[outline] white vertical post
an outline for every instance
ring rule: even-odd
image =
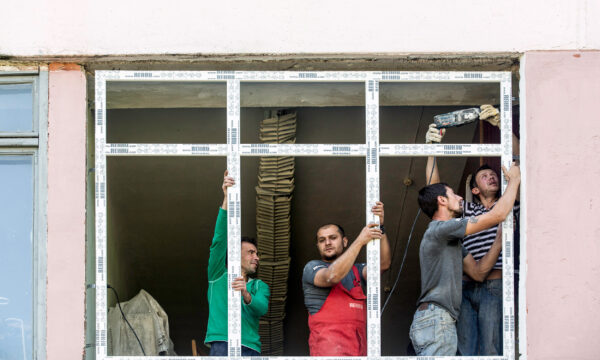
[[[241,231],[241,194],[240,189],[241,185],[240,158],[240,81],[235,79],[227,81],[227,144],[228,148],[227,165],[229,173],[235,180],[236,184],[228,189],[228,223],[228,294],[228,357],[241,357],[241,312],[240,293],[232,290],[232,280],[241,276],[241,255],[240,251]]]
[[[515,329],[514,306],[514,263],[513,214],[511,212],[502,224],[503,249],[502,247],[503,272],[503,355],[510,360],[515,358]],[[502,151],[501,164],[509,168],[512,162],[512,101],[511,74],[507,71],[501,83],[501,102],[500,106],[501,116],[501,141]],[[504,191],[507,185],[506,179],[502,176],[502,190]]]
[[[40,67],[38,92],[37,113],[39,146],[37,152],[36,187],[36,204],[34,209],[35,219],[34,229],[36,229],[34,255],[35,262],[34,293],[34,328],[33,359],[46,360],[46,310],[47,246],[46,236],[47,232],[47,178],[48,171],[47,167],[48,157],[47,147],[49,74],[47,66]]]
[[[96,296],[96,360],[103,360],[107,355],[107,300],[106,257],[106,231],[107,227],[106,208],[106,156],[105,152],[106,134],[106,81],[102,73],[96,73],[95,84],[95,194],[96,210],[95,214],[96,264],[95,274]]]
[[[379,86],[379,82],[372,78],[367,80],[365,84],[366,104],[366,143],[367,147],[366,166],[366,223],[379,222],[378,218],[372,214],[371,208],[379,198]],[[379,357],[381,351],[380,316],[380,240],[373,240],[367,246],[367,269],[368,273],[367,284],[367,327],[368,357]]]

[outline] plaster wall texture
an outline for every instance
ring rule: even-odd
[[[270,0],[255,2],[236,0],[227,2],[186,0],[174,2],[148,0],[143,3],[119,0],[93,1],[57,0],[53,1],[12,2],[0,11],[0,54],[9,56],[152,54],[310,53],[503,52],[523,52],[529,50],[600,49],[600,2],[596,0],[509,0],[501,2],[470,0],[389,1],[383,0],[364,1],[348,0],[285,2]]]
[[[527,312],[527,340],[528,359],[598,359],[600,348],[597,336],[600,332],[600,237],[600,194],[596,191],[600,170],[597,151],[600,147],[600,124],[596,110],[600,92],[600,52],[535,52],[526,54],[525,65],[526,82],[527,180]]]
[[[48,215],[47,278],[47,360],[81,359],[84,348],[85,252],[85,209],[86,99],[86,83],[84,74],[78,66],[51,65],[49,71],[48,158],[48,198],[47,211]]]

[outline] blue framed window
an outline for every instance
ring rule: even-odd
[[[0,74],[0,295],[0,359],[45,359],[45,344],[46,224],[45,218],[46,208],[46,166],[47,72],[21,73]]]

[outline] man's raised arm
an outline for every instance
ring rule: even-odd
[[[495,239],[487,253],[479,260],[475,260],[470,252],[463,260],[463,271],[475,281],[482,282],[485,280],[497,261],[502,249],[502,229],[499,224]]]
[[[314,281],[314,285],[320,287],[332,287],[341,281],[348,273],[352,267],[362,247],[367,244],[370,240],[377,238],[381,238],[381,231],[376,223],[365,226],[357,238],[329,267],[321,269],[315,274]]]
[[[435,184],[440,182],[440,178],[437,164],[436,164],[433,156],[429,156],[427,160],[426,171],[426,185]],[[438,129],[435,124],[430,124],[428,130],[426,134],[426,143],[429,144],[436,143],[440,143],[445,133],[445,129]]]
[[[224,174],[224,178],[222,186],[223,194],[224,192],[224,197],[223,202],[221,207],[223,210],[227,210],[227,194],[228,188],[235,185],[235,182],[233,178],[234,177],[228,176],[228,170],[226,170]]]
[[[391,265],[391,251],[389,243],[387,234],[382,232],[382,235],[380,239],[380,271],[381,273],[389,269]],[[371,209],[374,215],[379,217],[380,223],[380,228],[384,227],[384,205],[382,201],[377,201],[375,205]],[[362,275],[366,280],[368,273],[367,266],[365,266],[362,271]]]
[[[233,178],[229,176],[227,171],[225,171],[222,187],[224,195],[224,199],[216,221],[214,236],[210,248],[210,253],[208,263],[207,274],[210,281],[217,279],[225,273],[226,269],[227,241],[227,218],[226,214],[227,208],[227,189],[235,184],[235,182]]]

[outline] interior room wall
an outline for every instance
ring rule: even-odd
[[[117,283],[124,288],[116,287],[123,302],[144,289],[157,300],[168,314],[172,339],[179,354],[191,354],[190,342],[193,337],[200,345],[204,339],[208,311],[206,297],[207,280],[206,273],[208,254],[218,208],[222,202],[221,182],[226,162],[224,158],[176,157],[120,157],[111,159],[107,162],[108,186],[108,201],[113,203],[110,228],[114,227],[108,242],[120,244],[116,248],[121,254],[108,261],[108,278],[128,279]]]
[[[136,295],[139,288],[138,281],[136,276],[130,276],[136,272],[132,267],[132,262],[127,247],[127,241],[118,241],[119,237],[127,231],[121,227],[126,226],[126,222],[120,219],[123,215],[119,209],[119,205],[117,201],[109,201],[107,204],[107,239],[112,239],[107,244],[107,257],[110,271],[107,274],[107,283],[115,289],[116,293],[111,290],[107,290],[107,305],[110,307],[116,306],[118,296],[121,302],[131,298]],[[114,188],[109,188],[109,197]]]

